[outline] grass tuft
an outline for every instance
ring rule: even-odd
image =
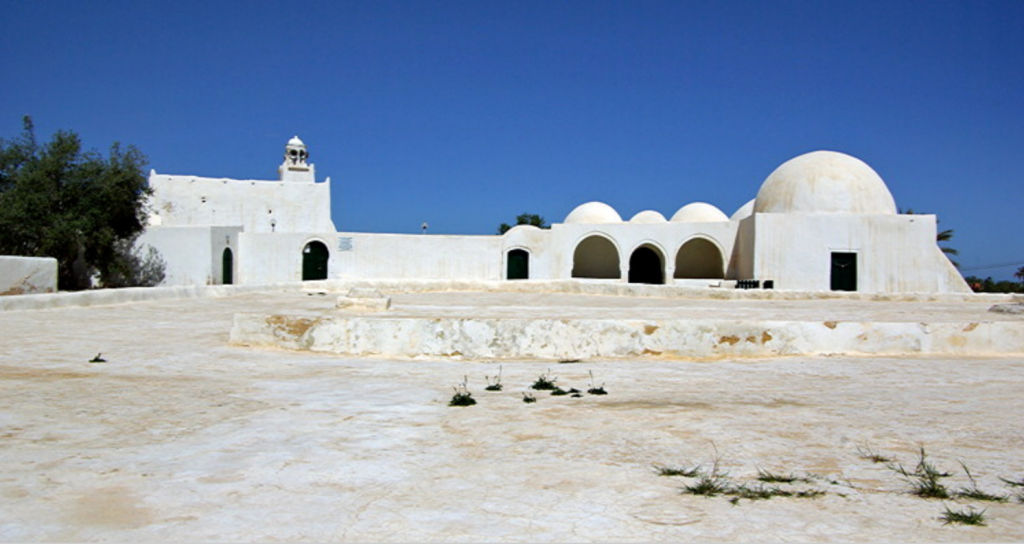
[[[587,393],[594,395],[606,395],[608,394],[604,387],[603,383],[599,386],[595,387],[593,384],[594,380],[592,371],[588,371],[590,375],[591,379]]]
[[[454,387],[455,393],[449,403],[449,406],[456,406],[461,407],[475,405],[476,401],[468,390],[467,385],[467,379],[464,375],[464,379],[459,386]]]
[[[970,482],[970,486],[961,488],[953,494],[958,498],[963,498],[984,501],[1004,503],[1010,499],[1004,495],[996,495],[985,492],[980,489],[975,479],[966,465],[961,461],[959,462],[965,472]]]
[[[536,402],[536,398],[532,395],[524,392],[523,395],[523,402],[526,403],[534,403]]]
[[[489,377],[485,375],[485,378],[488,384],[485,388],[486,391],[500,391],[503,389],[503,385],[501,384],[501,380],[502,366],[499,366],[499,372],[495,379],[496,380],[492,383]]]
[[[972,507],[969,507],[969,510],[952,510],[947,506],[945,506],[945,511],[940,518],[944,521],[944,525],[955,523],[957,524],[979,526],[986,526],[985,519],[985,510],[978,511]]]
[[[686,467],[668,466],[652,465],[660,477],[661,476],[674,477],[678,476],[692,478],[699,476],[701,473],[701,466],[699,465],[687,468]]]
[[[553,378],[549,377],[550,370],[544,374],[539,376],[535,381],[530,387],[535,390],[554,390],[558,386],[554,385],[558,378]]]
[[[868,445],[862,446],[858,446],[857,449],[859,457],[863,458],[877,464],[881,463],[890,464],[896,462],[895,458],[879,454],[871,449]]]
[[[951,497],[948,489],[939,480],[948,477],[952,473],[941,471],[927,459],[925,449],[921,446],[919,460],[917,466],[913,472],[909,472],[900,463],[892,463],[887,466],[904,477],[911,486],[911,493],[923,498],[947,499]]]
[[[776,474],[760,468],[757,468],[758,475],[757,480],[766,483],[809,483],[812,481],[807,477],[799,477],[791,473],[789,474]]]

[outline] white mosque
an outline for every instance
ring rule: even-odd
[[[265,181],[150,174],[149,183],[153,190],[149,226],[142,241],[158,249],[167,263],[165,284],[258,284],[329,279],[431,279],[504,281],[557,280],[659,284],[707,288],[747,288],[810,291],[856,291],[870,293],[970,293],[970,289],[936,243],[936,218],[932,215],[900,215],[885,182],[865,162],[841,153],[823,150],[801,155],[782,164],[766,178],[756,196],[729,217],[713,205],[697,202],[684,205],[669,219],[655,211],[642,211],[626,222],[612,207],[598,201],[582,204],[548,230],[520,225],[499,236],[412,235],[338,232],[331,219],[329,178],[318,183],[305,145],[297,136],[288,141],[278,180]]]

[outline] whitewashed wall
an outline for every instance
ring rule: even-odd
[[[774,279],[776,289],[830,291],[831,252],[851,252],[857,254],[858,291],[870,293],[941,293],[970,292],[968,286],[937,247],[935,216],[928,215],[761,214],[754,214],[755,228],[754,277],[761,280]]]
[[[0,296],[45,293],[57,292],[58,274],[58,264],[56,258],[44,257],[0,256]]]
[[[149,182],[154,191],[150,204],[151,210],[150,223],[154,226],[242,226],[247,233],[269,232],[288,233],[303,232],[331,232],[336,230],[331,218],[330,197],[330,180],[319,183],[243,180],[186,176],[161,175],[151,172]]]

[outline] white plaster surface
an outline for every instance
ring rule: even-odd
[[[701,359],[787,355],[881,354],[1024,354],[1024,320],[1011,315],[990,312],[988,302],[867,302],[794,299],[785,302],[740,298],[731,300],[634,298],[555,293],[394,293],[390,312],[366,314],[351,306],[340,311],[326,304],[317,311],[280,314],[246,313],[236,314],[230,340],[238,345],[270,346],[362,356],[422,357],[455,357],[473,359],[550,359],[659,357]]]
[[[56,292],[57,288],[58,263],[56,259],[47,257],[0,256],[0,297],[5,296]]]
[[[234,313],[316,311],[334,300],[316,291],[293,291],[225,297],[153,301],[100,307],[1,312],[0,321],[0,541],[334,541],[359,542],[488,541],[506,542],[859,541],[996,542],[1024,540],[1024,504],[920,500],[894,472],[857,455],[863,446],[913,467],[921,446],[939,467],[956,473],[946,481],[952,488],[969,484],[957,461],[963,461],[986,492],[1006,493],[1000,478],[1022,480],[1024,357],[792,357],[705,362],[584,360],[574,365],[530,362],[472,363],[432,359],[417,362],[359,359],[297,352],[231,347],[226,342]],[[693,480],[657,476],[651,465],[712,465],[714,458],[736,483],[753,480],[759,468],[781,473],[816,474],[826,495],[816,499],[775,499],[731,505],[724,497],[702,498],[678,492]],[[520,402],[528,384],[546,371],[564,386],[585,389],[592,378],[608,390],[608,396],[553,397],[537,392],[535,405]],[[986,509],[987,527],[942,525],[943,507]],[[836,315],[899,311],[900,305],[831,299]],[[761,308],[731,308],[763,316],[816,310],[779,299]],[[477,406],[448,408],[452,387],[465,378]],[[485,377],[495,378],[500,369],[504,391],[484,392]],[[657,314],[675,303],[644,299]],[[457,301],[448,298],[436,311],[459,312]],[[424,292],[405,302],[439,303]],[[87,363],[99,351],[108,363]]]

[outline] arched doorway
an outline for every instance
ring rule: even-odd
[[[529,253],[522,249],[513,249],[508,252],[507,257],[507,269],[506,280],[512,280],[529,279]]]
[[[225,248],[222,255],[222,284],[227,285],[233,284],[233,254],[231,248]]]
[[[328,267],[329,251],[324,243],[317,241],[312,241],[307,244],[303,250],[302,280],[320,280],[327,279],[328,275]]]
[[[664,284],[663,262],[662,255],[654,248],[646,245],[637,248],[631,255],[629,264],[628,283],[657,284]]]
[[[674,278],[681,279],[724,279],[724,261],[721,250],[715,243],[705,238],[697,237],[685,242],[677,253],[676,260]]]
[[[611,241],[603,236],[593,235],[580,242],[574,251],[572,277],[579,278],[620,279],[619,257],[617,249]]]

